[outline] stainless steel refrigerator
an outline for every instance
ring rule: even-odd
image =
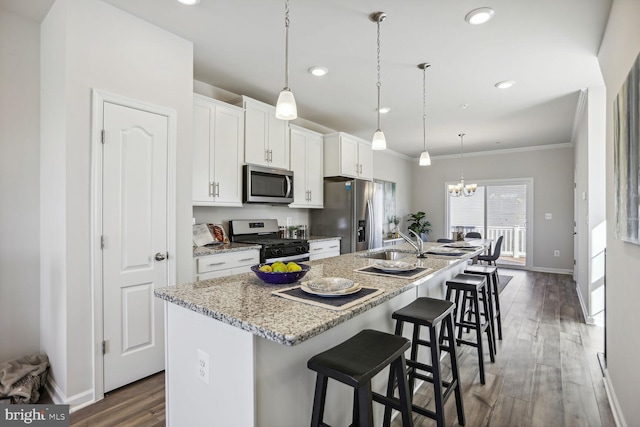
[[[311,211],[310,220],[310,234],[318,236],[341,236],[341,254],[382,247],[383,207],[383,199],[382,184],[374,182],[355,179],[344,179],[338,180],[331,178],[324,181],[324,209],[316,209]]]

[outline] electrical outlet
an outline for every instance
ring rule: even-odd
[[[545,213],[545,219],[547,220],[551,220],[552,218],[552,213]]]
[[[291,226],[292,224],[292,219],[291,217],[287,217],[286,220],[286,224],[287,226]]]
[[[560,251],[558,250],[554,250],[554,257],[559,257],[560,255]]]
[[[209,384],[209,355],[205,352],[198,348],[197,353],[197,374],[198,378],[206,384]]]

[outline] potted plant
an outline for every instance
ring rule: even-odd
[[[423,233],[427,236],[430,232],[430,228],[431,224],[426,218],[426,213],[421,211],[417,212],[418,213],[408,215],[409,222],[408,229],[413,231],[419,235]]]

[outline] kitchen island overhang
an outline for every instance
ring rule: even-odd
[[[167,341],[166,364],[167,426],[194,425],[275,426],[296,426],[309,424],[316,375],[307,369],[306,362],[312,356],[341,342],[363,329],[370,328],[393,333],[391,314],[421,296],[444,298],[444,282],[462,271],[470,258],[480,253],[481,248],[458,258],[430,257],[417,262],[433,270],[416,279],[403,279],[362,274],[354,271],[372,263],[363,253],[349,254],[307,263],[313,267],[304,280],[322,277],[345,277],[361,284],[384,289],[382,294],[344,311],[329,310],[271,295],[274,290],[292,285],[276,286],[265,284],[251,273],[158,289],[155,296],[165,300]],[[331,383],[327,400],[327,423],[332,424],[349,424],[351,413],[351,391],[339,384]],[[386,385],[386,375],[381,375],[373,381],[373,388],[382,392]],[[208,357],[206,377],[199,365],[202,353]],[[407,245],[395,247],[411,256],[411,248]]]

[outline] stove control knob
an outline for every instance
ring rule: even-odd
[[[275,255],[281,255],[283,252],[283,250],[278,248],[274,248],[276,249],[272,249],[272,253]]]
[[[300,246],[296,248],[296,251],[299,253],[305,253],[306,251],[305,247],[304,246]]]

